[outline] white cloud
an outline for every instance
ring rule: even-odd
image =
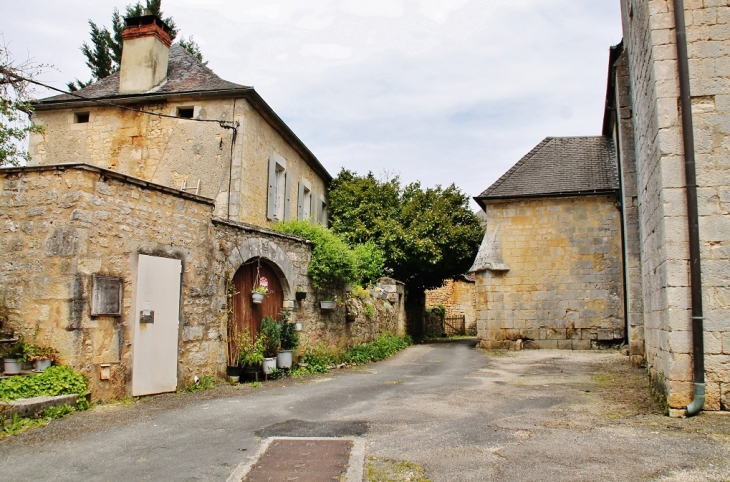
[[[307,44],[302,46],[302,53],[303,57],[316,56],[326,59],[345,59],[352,56],[353,48],[335,44]]]
[[[183,35],[195,35],[211,68],[224,79],[255,87],[334,175],[343,166],[362,172],[396,169],[407,183],[420,178],[427,185],[455,183],[471,195],[477,195],[544,137],[552,135],[591,135],[600,134],[609,46],[621,40],[619,0],[330,0],[243,2],[224,0],[179,0],[164,3],[164,14],[173,16]],[[125,3],[118,0],[38,0],[15,3],[3,12],[1,30],[18,58],[27,52],[39,62],[53,63],[61,72],[50,70],[42,77],[60,87],[73,78],[88,79],[89,73],[78,47],[88,38],[87,18],[108,26],[112,9]]]
[[[403,2],[399,0],[342,0],[341,4],[344,11],[352,14],[369,17],[375,17],[379,16],[386,17],[402,17],[405,12]]]

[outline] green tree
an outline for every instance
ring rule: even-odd
[[[32,107],[30,101],[31,92],[30,85],[27,79],[31,79],[42,71],[43,66],[34,64],[29,61],[22,63],[16,63],[6,46],[0,43],[0,166],[12,165],[16,166],[28,160],[28,154],[24,147],[28,134],[34,132],[42,132],[42,127],[31,125],[30,118]]]
[[[360,176],[344,168],[332,182],[330,192],[330,219],[333,231],[339,234],[351,245],[370,241],[383,250],[386,268],[392,271],[392,276],[403,282],[412,290],[425,290],[442,286],[444,281],[464,273],[470,266],[476,254],[483,235],[483,229],[478,219],[469,207],[469,198],[453,184],[447,187],[424,188],[417,182],[402,187],[399,178],[378,181],[372,173]]]
[[[124,18],[140,16],[146,14],[158,15],[170,29],[171,40],[175,40],[179,31],[172,17],[164,17],[161,7],[161,0],[146,0],[144,4],[139,2],[125,6],[124,16],[115,8],[112,14],[111,31],[106,26],[100,26],[89,20],[91,45],[85,42],[80,49],[86,58],[86,64],[91,70],[92,79],[86,82],[81,81],[77,79],[67,84],[69,90],[74,91],[87,86],[118,71],[121,61],[123,43],[122,35],[125,25]],[[205,65],[199,46],[190,35],[189,39],[181,38],[177,43]]]

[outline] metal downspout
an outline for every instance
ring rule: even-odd
[[[688,416],[693,416],[701,411],[705,402],[705,390],[703,322],[700,246],[698,218],[696,172],[691,104],[689,73],[683,0],[673,0],[674,6],[678,68],[680,91],[681,111],[685,166],[687,213],[689,232],[691,297],[692,309],[693,363],[694,399],[686,408]]]

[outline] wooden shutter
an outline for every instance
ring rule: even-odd
[[[290,202],[291,180],[291,176],[289,172],[285,172],[285,182],[284,205],[284,211],[283,220],[287,222],[290,218]]]
[[[315,223],[316,217],[316,196],[314,192],[310,190],[310,220]]]
[[[275,220],[276,208],[276,162],[274,158],[270,158],[269,163],[268,181],[267,204],[267,219],[271,220]]]
[[[298,190],[297,213],[297,220],[303,220],[304,206],[304,185],[301,180],[298,184]]]

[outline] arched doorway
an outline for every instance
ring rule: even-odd
[[[277,273],[261,259],[254,259],[248,261],[238,268],[233,278],[232,315],[234,326],[234,333],[238,333],[248,327],[253,338],[259,334],[261,320],[266,316],[270,316],[277,320],[283,305],[284,295]],[[251,293],[257,278],[257,271],[260,279],[266,278],[270,292],[261,304],[253,304]]]

